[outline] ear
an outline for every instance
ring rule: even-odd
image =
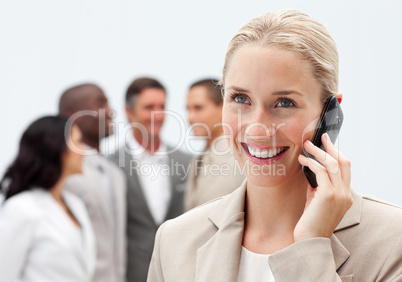
[[[334,95],[337,99],[339,104],[341,104],[341,103],[343,99],[343,95],[340,93]]]
[[[126,104],[125,109],[126,115],[129,122],[132,123],[133,121],[133,116],[132,109],[130,109]]]

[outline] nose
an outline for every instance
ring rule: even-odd
[[[193,111],[191,110],[189,110],[188,113],[188,121],[191,125],[192,124],[195,122],[195,116]]]
[[[245,134],[247,136],[250,138],[270,138],[275,136],[277,129],[277,125],[276,125],[272,116],[264,107],[260,109],[256,109],[250,117],[245,117],[245,121],[242,123],[247,124]]]
[[[154,111],[151,115],[151,119],[152,119],[156,122],[163,122],[163,121],[165,117],[165,114],[162,109],[161,111],[155,112]]]
[[[115,114],[114,113],[113,109],[107,104],[105,107],[105,111],[108,118],[109,117],[111,119],[113,119]]]

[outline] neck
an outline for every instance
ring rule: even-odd
[[[269,187],[260,187],[248,182],[247,187],[245,214],[246,214],[245,220],[244,245],[252,250],[265,253],[272,253],[289,245],[294,243],[293,232],[296,225],[304,211],[306,196],[307,181],[304,176],[301,170],[295,177],[287,182],[277,186]]]
[[[142,147],[150,153],[153,154],[158,150],[161,142],[159,136],[149,135],[148,136],[148,142],[145,141],[144,142],[142,133],[136,131],[135,130],[133,134],[135,139],[141,146]]]
[[[93,140],[89,138],[87,138],[83,136],[82,138],[82,142],[95,149],[99,152],[100,144],[99,140]]]
[[[63,173],[59,179],[53,187],[48,190],[57,202],[63,204],[64,202],[62,198],[62,193],[65,181],[65,180],[67,176]]]

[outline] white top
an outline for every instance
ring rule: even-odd
[[[243,247],[242,246],[242,250],[240,264],[238,274],[237,282],[274,282],[275,280],[269,265],[268,260],[270,255],[264,254],[257,254],[250,251]]]
[[[0,209],[0,281],[5,282],[51,281],[66,282],[76,281],[85,282],[90,282],[94,271],[96,254],[95,241],[91,225],[84,205],[79,198],[67,191],[63,191],[63,197],[68,207],[79,223],[80,227],[75,226],[67,214],[51,195],[50,193],[42,189],[37,188],[32,190],[23,192],[8,199]]]
[[[137,172],[142,191],[146,200],[149,209],[155,221],[158,225],[164,222],[168,210],[171,198],[171,190],[169,158],[166,153],[167,149],[165,145],[161,143],[156,154],[151,154],[142,148],[132,135],[128,140],[128,144],[130,148],[133,159],[137,162],[134,166]]]

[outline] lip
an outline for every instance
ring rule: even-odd
[[[273,164],[282,158],[289,148],[288,146],[282,146],[280,147],[285,148],[285,150],[277,155],[273,157],[269,158],[259,158],[251,155],[248,149],[248,145],[247,144],[242,142],[241,144],[243,148],[243,149],[250,160],[255,163],[261,165],[268,165]],[[277,148],[278,147],[270,146],[265,146],[257,145],[253,144],[252,148],[267,149]]]

